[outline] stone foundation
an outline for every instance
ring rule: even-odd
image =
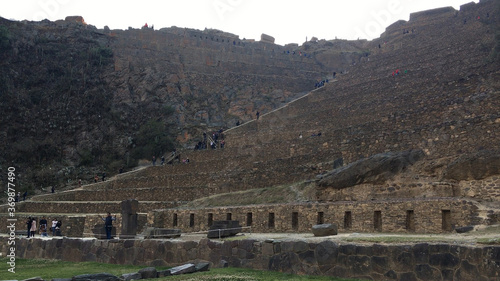
[[[221,260],[227,261],[229,266],[249,268],[261,270],[270,270],[296,274],[322,275],[373,280],[420,280],[424,281],[449,280],[473,281],[482,280],[500,280],[500,246],[475,247],[444,244],[428,244],[382,245],[378,244],[368,245],[341,244],[326,240],[321,242],[311,243],[300,241],[279,241],[267,242],[248,240],[217,242],[205,239],[198,242],[192,241],[186,242],[154,240],[86,240],[65,238],[44,240],[40,239],[16,239],[16,254],[17,258],[57,259],[76,262],[91,261],[118,264],[127,264],[157,266],[169,265],[173,266],[189,262],[208,261],[214,266],[219,266]],[[3,253],[7,252],[7,240],[3,239],[0,243],[0,248]]]

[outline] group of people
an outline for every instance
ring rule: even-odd
[[[299,56],[303,56],[305,57],[312,58],[312,55],[305,53],[300,52],[302,51],[298,51],[298,53]],[[291,55],[289,54],[294,55],[296,55],[297,53],[296,51],[291,51],[287,50],[286,52],[284,49],[283,54]]]
[[[315,84],[315,88],[320,88],[324,86],[325,84],[329,82],[329,80],[327,79],[325,79],[319,82],[316,82]]]
[[[220,130],[213,132],[211,137],[210,139],[205,131],[203,134],[203,140],[198,142],[195,146],[194,150],[204,150],[208,148],[213,149],[217,149],[219,146],[222,150],[225,146],[224,133],[223,134],[224,130],[222,129],[220,129]]]
[[[94,179],[94,183],[97,183],[99,180],[99,176],[96,174],[95,173]],[[103,183],[104,182],[106,177],[106,173],[104,171],[102,174],[101,180],[102,178]],[[79,181],[79,185],[81,185],[81,181]]]
[[[21,200],[21,196],[20,192],[18,192],[15,197],[14,200],[15,198],[15,202],[20,202]],[[27,191],[25,191],[22,196],[22,200],[25,201],[27,197],[28,194]]]
[[[397,69],[396,70],[392,72],[392,77],[395,77],[400,75],[400,71],[401,70]],[[408,70],[406,70],[405,69],[404,74],[407,74],[408,72]]]
[[[26,222],[27,228],[27,238],[34,237],[38,231],[41,237],[48,237],[48,231],[52,232],[52,236],[61,236],[61,230],[62,222],[56,218],[52,219],[50,230],[48,227],[48,222],[46,218],[44,217],[43,216],[41,220],[40,218],[38,229],[37,226],[37,218],[33,217],[29,217]]]

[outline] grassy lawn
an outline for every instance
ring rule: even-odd
[[[0,272],[0,280],[21,280],[39,276],[46,280],[50,280],[53,278],[70,278],[77,275],[92,273],[100,273],[104,272],[113,274],[119,276],[125,273],[131,273],[135,272],[147,266],[119,265],[91,262],[85,262],[77,263],[53,260],[27,259],[16,259],[16,273],[11,273],[7,271],[8,267],[6,258],[1,258],[0,261],[2,268]],[[292,280],[296,281],[311,280],[317,280],[352,281],[356,279],[345,279],[317,276],[303,276],[267,271],[262,271],[238,268],[216,268],[206,272],[167,277],[149,280],[222,280],[226,281],[267,280]],[[158,270],[168,269],[165,267],[157,267]]]

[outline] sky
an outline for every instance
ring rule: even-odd
[[[472,2],[472,0],[314,0],[303,1],[283,0],[140,0],[133,1],[127,0],[22,0],[12,1],[0,0],[0,17],[16,20],[38,20],[48,19],[52,21],[75,15],[83,16],[86,22],[99,28],[106,26],[112,29],[128,29],[128,27],[139,28],[146,23],[156,29],[173,26],[199,29],[212,28],[235,34],[242,38],[259,40],[262,33],[273,36],[278,44],[296,43],[301,44],[313,36],[319,39],[373,39],[379,37],[387,26],[398,20],[409,20],[410,13],[442,7],[451,6],[458,10],[461,5]]]

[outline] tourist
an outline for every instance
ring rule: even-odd
[[[26,220],[27,230],[27,238],[30,238],[31,236],[31,228],[32,224],[31,220],[32,221],[31,217],[28,217],[27,222]]]
[[[53,237],[54,235],[55,237],[56,228],[56,224],[57,226],[58,222],[57,218],[54,218],[52,221],[51,229]]]
[[[31,237],[35,237],[35,234],[37,230],[36,223],[36,218],[33,218],[31,221],[31,227],[30,229],[31,233]]]
[[[106,175],[106,174],[107,173],[103,172],[102,176],[102,180],[104,183]]]
[[[25,201],[27,197],[27,193],[28,194],[26,190],[23,194],[23,201]]]
[[[116,216],[114,217],[111,216],[110,212],[108,212],[106,218],[103,218],[101,215],[100,217],[105,223],[106,239],[111,239],[111,234],[113,226],[112,225],[112,221],[116,220]]]
[[[153,154],[152,159],[152,165],[155,166],[156,160],[156,158]]]
[[[94,181],[96,184],[99,180],[99,178],[97,174],[96,174],[94,178]]]
[[[41,221],[40,219],[40,234],[42,237],[46,237],[48,236],[47,231],[47,219],[46,221],[45,217],[42,217]]]
[[[61,231],[62,222],[59,220],[58,220],[55,227],[55,236],[62,236]]]
[[[257,111],[256,116],[257,120],[259,120],[260,113],[261,112]]]
[[[165,162],[165,158],[164,155],[162,155],[161,160],[161,165],[163,166]]]

